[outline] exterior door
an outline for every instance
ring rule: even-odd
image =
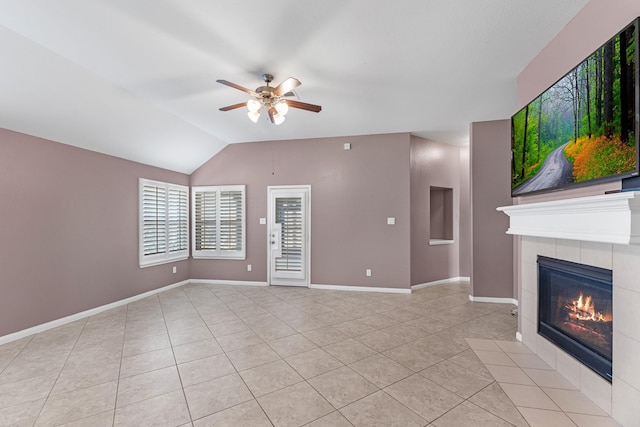
[[[310,186],[278,186],[276,187],[268,187],[268,219],[269,237],[268,241],[269,281],[270,285],[300,286],[308,287],[310,282],[309,273],[310,253],[309,217],[310,209]]]

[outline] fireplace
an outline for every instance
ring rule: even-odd
[[[612,289],[612,271],[601,268],[542,256],[538,256],[538,333],[571,355],[608,381],[612,381],[612,342],[613,334]]]
[[[640,279],[640,191],[551,200],[507,206],[498,209],[509,216],[509,234],[520,236],[516,254],[520,259],[518,270],[519,326],[517,337],[531,350],[623,426],[638,426],[638,413],[640,398],[640,337]],[[600,375],[572,356],[557,344],[539,333],[539,303],[541,298],[549,303],[552,298],[548,295],[540,297],[538,279],[545,274],[539,274],[538,257],[558,258],[605,269],[605,273],[613,272],[613,298],[615,302],[612,325],[615,345],[612,369],[606,367],[612,355],[607,350],[604,357],[592,348],[588,349],[597,361],[605,361],[604,375]],[[546,324],[554,324],[554,319],[542,318]],[[598,302],[594,300],[594,310],[601,311]],[[599,293],[600,289],[596,286],[588,290]],[[602,295],[591,295],[593,300],[601,299]],[[583,291],[583,300],[592,293]],[[553,335],[555,328],[544,328]],[[611,372],[614,378],[607,381]]]

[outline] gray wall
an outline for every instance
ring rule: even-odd
[[[267,185],[311,185],[311,283],[408,289],[410,285],[410,211],[409,182],[410,134],[391,134],[384,135],[230,144],[191,175],[191,185],[247,184],[247,257],[246,261],[230,260],[191,260],[192,279],[267,281],[267,225],[259,225],[259,218],[267,216]],[[387,217],[396,217],[396,225],[387,225]],[[351,150],[343,150],[343,143],[351,143]],[[372,269],[372,277],[365,277],[366,268]],[[246,264],[252,264],[252,272],[247,271]]]
[[[459,263],[460,244],[459,233],[460,189],[460,151],[459,147],[411,136],[411,284],[415,285],[460,276]],[[430,232],[430,203],[429,198],[430,186],[450,188],[453,190],[453,244],[429,246]]]
[[[471,294],[476,297],[514,298],[513,263],[513,237],[506,234],[508,227],[508,217],[495,209],[498,207],[512,204],[510,184],[511,165],[510,152],[510,120],[498,120],[494,121],[472,123],[470,130],[471,185],[472,247]]]
[[[140,177],[188,185],[188,176],[6,130],[0,129],[0,232],[2,242],[0,249],[0,336],[159,288],[189,278],[189,260],[141,269],[138,265],[138,181]],[[171,267],[177,265],[177,274],[172,274]]]

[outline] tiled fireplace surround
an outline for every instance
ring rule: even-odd
[[[624,426],[640,426],[640,192],[614,194],[498,208],[510,216],[510,227],[508,233],[521,236],[519,295],[520,312],[519,321],[519,333],[524,344],[532,350],[616,420]],[[613,270],[613,382],[609,383],[550,342],[537,334],[537,306],[538,302],[537,261],[538,255],[576,262]]]

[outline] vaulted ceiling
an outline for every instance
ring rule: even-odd
[[[446,143],[463,144],[468,141],[468,123],[510,117],[516,110],[516,76],[589,0],[397,0],[269,0],[0,0],[0,127],[5,128],[176,171],[190,173],[229,143],[254,141],[407,132]],[[217,108],[249,100],[246,94],[215,82],[222,78],[252,89],[262,85],[262,73],[272,73],[276,84],[292,75],[303,83],[296,91],[299,101],[323,105],[320,114],[291,109],[284,124],[275,127],[264,114],[256,124],[248,120],[245,108],[222,113]]]

